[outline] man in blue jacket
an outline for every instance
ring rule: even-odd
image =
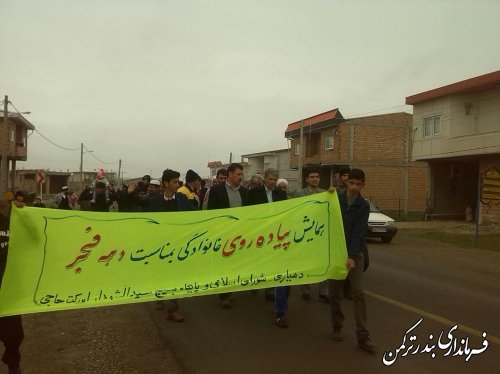
[[[348,278],[351,284],[355,319],[356,323],[356,334],[358,342],[358,346],[362,349],[369,352],[374,352],[376,346],[370,339],[366,324],[367,319],[365,299],[362,281],[363,276],[364,260],[363,251],[367,248],[364,239],[367,230],[370,207],[367,201],[362,197],[360,192],[364,186],[365,180],[365,175],[363,171],[359,169],[352,169],[349,174],[349,178],[347,182],[347,189],[338,195],[342,215],[346,245],[347,246],[348,258],[347,266],[348,270]],[[342,332],[344,317],[341,308],[340,300],[342,299],[343,280],[330,280],[329,283],[330,288],[329,293],[331,309],[331,314],[333,330],[332,339],[336,341],[341,341],[343,337]]]

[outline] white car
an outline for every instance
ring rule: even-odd
[[[387,243],[391,242],[393,238],[397,233],[397,229],[395,221],[391,218],[386,215],[382,214],[378,208],[374,204],[367,200],[370,205],[370,213],[368,223],[368,231],[366,237],[370,238],[375,237],[381,238],[382,242]]]

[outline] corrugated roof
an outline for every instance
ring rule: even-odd
[[[18,122],[24,125],[29,129],[31,130],[35,130],[35,126],[28,121],[23,115],[18,113],[8,112],[8,118],[13,121]],[[2,111],[0,111],[0,117],[3,118],[4,116],[4,112]]]
[[[406,97],[406,104],[412,105],[450,95],[468,93],[487,90],[500,87],[500,71],[496,71],[491,73],[469,79],[448,85],[410,96]]]
[[[331,120],[336,119],[344,119],[337,108],[332,110],[319,114],[313,116],[302,120],[304,128],[310,126]],[[300,129],[301,120],[288,125],[285,133],[287,133]]]

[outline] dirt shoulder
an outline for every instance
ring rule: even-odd
[[[138,373],[145,374],[179,374],[183,372],[177,363],[171,351],[167,348],[159,337],[158,332],[151,319],[145,304],[130,304],[117,306],[35,314],[23,316],[25,336],[21,351],[21,366],[24,374],[38,374],[42,373],[61,374],[83,373],[88,374]]]

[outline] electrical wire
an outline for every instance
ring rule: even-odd
[[[35,132],[41,136],[44,139],[55,146],[61,149],[69,151],[75,151],[80,150],[80,147],[76,148],[67,148],[59,145],[54,142],[48,138],[39,131],[36,129],[33,131]]]
[[[104,161],[99,158],[93,154],[93,151],[90,151],[84,144],[83,148],[95,159],[100,162],[104,164],[109,164],[107,165],[115,164],[119,163],[119,161],[109,162]]]

